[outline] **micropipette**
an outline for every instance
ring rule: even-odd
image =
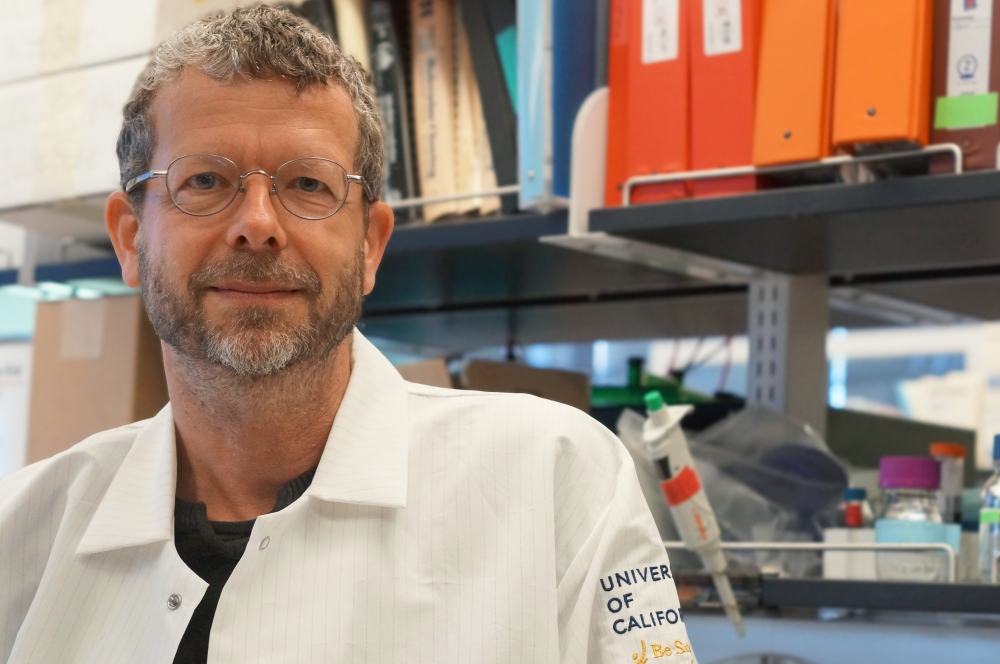
[[[645,399],[649,416],[643,426],[643,439],[648,452],[661,475],[661,487],[681,537],[687,547],[700,555],[706,570],[710,573],[726,614],[741,637],[745,632],[737,603],[726,573],[727,562],[721,547],[721,534],[713,511],[705,493],[690,453],[686,438],[680,426],[680,420],[691,407],[687,406],[666,407],[660,393],[654,391],[646,394]]]

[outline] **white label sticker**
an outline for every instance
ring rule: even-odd
[[[703,18],[704,52],[705,56],[712,56],[738,52],[742,50],[742,23],[741,0],[703,0]]]
[[[989,93],[991,44],[993,0],[951,0],[947,87],[947,96],[955,96],[969,94],[979,95]]]
[[[643,32],[642,49],[642,64],[649,64],[677,59],[678,55],[679,31],[680,24],[679,17],[679,0],[643,0],[642,28]]]

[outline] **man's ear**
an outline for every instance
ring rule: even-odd
[[[368,226],[365,238],[365,265],[364,294],[369,294],[375,286],[375,275],[394,227],[394,215],[392,209],[385,203],[380,201],[370,204]]]
[[[139,221],[134,209],[128,199],[128,195],[121,191],[116,191],[109,196],[106,206],[105,215],[106,227],[122,269],[122,276],[125,283],[131,288],[139,287],[138,262],[136,245],[139,228]]]

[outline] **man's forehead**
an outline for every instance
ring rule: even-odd
[[[282,78],[217,80],[190,66],[158,90],[151,107],[151,117],[157,141],[153,156],[171,158],[192,152],[211,152],[225,149],[252,153],[255,158],[291,158],[316,155],[341,160],[353,160],[358,135],[357,120],[349,94],[338,84],[315,84],[297,91],[294,82]]]

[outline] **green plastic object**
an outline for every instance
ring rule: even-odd
[[[512,104],[512,109],[518,109],[517,98],[517,38],[515,26],[511,26],[496,35],[495,40],[505,81]]]
[[[657,411],[665,407],[663,396],[657,391],[652,391],[645,394],[644,399],[648,411]]]
[[[945,96],[937,98],[936,103],[934,125],[935,129],[949,130],[990,126],[998,123],[998,92],[992,92],[987,94],[975,95]]]
[[[642,368],[643,362],[641,358],[634,358],[629,361],[628,372],[628,384],[624,386],[594,386],[591,390],[591,406],[595,408],[620,407],[638,409],[646,408],[646,394],[652,391],[659,393],[664,404],[677,405],[693,405],[714,402],[712,397],[685,389],[680,381],[673,377],[665,378],[645,373]]]

